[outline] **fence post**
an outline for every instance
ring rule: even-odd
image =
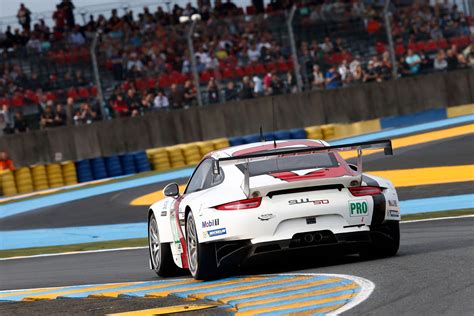
[[[397,63],[394,46],[391,27],[389,11],[390,0],[386,0],[383,13],[384,14],[385,28],[388,42],[389,46],[389,52],[391,60],[392,66],[392,75],[393,79],[397,79],[398,77],[398,68]]]
[[[200,87],[198,71],[197,72],[196,58],[195,56],[192,37],[195,29],[196,24],[198,20],[192,20],[190,23],[187,35],[188,50],[189,50],[191,65],[193,76],[195,86],[197,90],[197,97],[198,105],[201,106],[203,105]]]
[[[105,103],[102,89],[100,77],[99,70],[97,62],[96,50],[97,42],[101,32],[99,31],[94,34],[94,36],[90,49],[91,58],[94,76],[95,83],[97,88],[97,99],[99,103],[102,120],[104,120],[108,118],[108,114],[106,112],[105,107]]]
[[[299,65],[297,52],[293,29],[292,24],[295,12],[296,12],[297,6],[293,5],[290,11],[287,21],[287,25],[289,36],[292,54],[293,66],[296,78],[298,92],[302,92],[303,90],[303,84],[301,76],[300,66]]]

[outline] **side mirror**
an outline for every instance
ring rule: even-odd
[[[352,170],[357,172],[358,171],[358,167],[356,165],[352,164],[348,164],[348,165]]]
[[[179,194],[179,188],[177,183],[170,183],[164,188],[163,192],[165,196],[170,197],[177,197]]]

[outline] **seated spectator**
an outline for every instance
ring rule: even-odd
[[[230,101],[235,100],[238,98],[238,94],[239,94],[235,86],[234,82],[230,81],[227,83],[224,93],[225,91],[225,101]]]
[[[340,84],[339,75],[336,70],[333,66],[329,68],[325,75],[325,80],[326,88],[328,89],[332,89],[340,87]]]
[[[207,90],[209,104],[215,104],[219,102],[219,93],[218,86],[217,86],[215,78],[212,77],[209,81],[208,83]]]
[[[320,45],[322,51],[327,54],[333,52],[334,48],[332,42],[329,37],[325,37],[324,42]]]
[[[313,89],[323,89],[325,86],[325,79],[324,75],[320,69],[319,65],[314,65],[313,67],[312,78],[313,76],[312,85]]]
[[[196,88],[190,80],[187,80],[184,85],[184,105],[189,107],[195,105],[197,96],[197,90]]]
[[[25,119],[22,111],[20,110],[15,113],[14,120],[14,128],[15,132],[19,133],[23,133],[28,131],[29,129],[26,119]]]
[[[256,42],[253,42],[247,50],[247,55],[250,61],[253,62],[257,62],[260,58],[260,51],[257,46]]]
[[[169,101],[167,97],[164,93],[163,90],[160,89],[154,99],[154,109],[168,109],[169,107]]]
[[[54,119],[55,115],[54,114],[52,105],[47,105],[40,117],[40,127],[44,129],[44,128],[48,128],[56,126],[55,125]]]
[[[446,70],[448,66],[448,64],[446,60],[446,56],[443,50],[438,50],[437,54],[433,62],[433,69],[439,71]]]
[[[80,109],[79,110],[74,117],[74,122],[75,120],[76,125],[86,124],[90,124],[95,120],[97,116],[96,112],[92,110],[89,104],[84,102],[80,105]]]
[[[141,100],[141,102],[139,110],[142,115],[146,112],[150,112],[153,107],[153,105],[154,97],[152,93],[147,93]]]
[[[112,103],[112,108],[114,111],[116,117],[120,117],[129,116],[130,110],[130,109],[127,103],[121,94],[117,94],[115,99]],[[75,117],[75,122],[77,122],[76,118]]]
[[[411,75],[412,74],[416,74],[419,72],[421,65],[422,61],[419,55],[413,52],[413,50],[409,49],[408,48],[406,59],[405,57],[405,62],[407,63],[410,68]]]
[[[14,171],[15,169],[13,163],[14,162],[10,159],[9,158],[7,153],[3,151],[1,152],[0,153],[0,170],[9,170]]]
[[[136,90],[131,88],[127,90],[127,94],[125,98],[125,101],[130,109],[132,110],[134,109],[138,109],[140,106],[141,100],[139,96],[137,95]]]
[[[179,109],[183,107],[184,101],[184,95],[183,91],[180,90],[176,84],[172,84],[170,88],[170,96],[169,101],[171,108],[175,109]]]
[[[67,117],[66,112],[61,104],[57,104],[56,107],[56,109],[54,117],[54,122],[55,126],[65,126],[67,122]]]

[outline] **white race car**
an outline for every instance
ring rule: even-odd
[[[251,257],[292,250],[323,251],[329,246],[349,246],[352,252],[372,256],[391,256],[397,253],[399,246],[399,226],[400,214],[397,193],[391,182],[383,178],[362,174],[362,149],[384,149],[385,154],[392,155],[392,149],[390,140],[331,146],[324,141],[312,140],[289,140],[255,143],[233,147],[213,152],[204,157],[194,171],[184,192],[180,194],[178,184],[172,183],[164,188],[165,198],[153,204],[148,212],[148,224],[150,267],[160,276],[169,276],[180,268],[189,270],[194,278],[203,280],[217,278],[221,269],[236,268]],[[357,150],[357,165],[349,165],[337,152]]]

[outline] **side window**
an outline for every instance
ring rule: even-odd
[[[206,188],[205,184],[210,181],[210,176],[212,175],[211,166],[212,168],[212,163],[211,159],[207,159],[201,163],[195,171],[186,189],[185,193],[189,194],[190,193],[198,191],[203,189]]]

